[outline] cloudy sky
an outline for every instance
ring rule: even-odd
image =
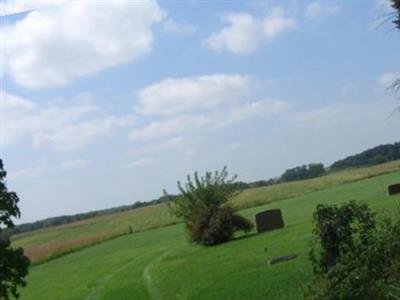
[[[195,171],[215,170],[227,165],[230,172],[238,174],[241,181],[252,181],[277,176],[289,167],[312,162],[321,162],[327,165],[338,159],[376,145],[400,140],[400,114],[391,114],[399,103],[395,93],[387,88],[400,73],[400,35],[386,19],[390,11],[386,1],[309,1],[262,2],[242,1],[73,1],[3,1],[1,5],[1,154],[8,174],[7,183],[21,198],[22,222],[33,221],[44,217],[81,212],[154,199],[160,196],[163,188],[176,193],[176,181]]]

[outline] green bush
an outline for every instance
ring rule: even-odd
[[[235,176],[230,179],[225,166],[221,172],[206,172],[205,176],[200,178],[196,171],[192,180],[191,176],[186,177],[188,181],[184,188],[178,181],[178,187],[181,193],[179,197],[174,198],[168,202],[170,208],[173,214],[183,219],[189,234],[192,241],[206,246],[219,244],[227,241],[233,238],[235,232],[239,230],[246,232],[250,231],[254,225],[251,222],[235,213],[234,209],[229,206],[228,201],[237,194],[237,190],[234,184]]]
[[[251,230],[253,226],[251,222],[237,214],[229,207],[220,207],[213,205],[199,210],[193,214],[193,220],[187,224],[187,228],[193,241],[203,245],[216,245],[230,240],[233,236],[235,231],[240,230],[247,232]]]
[[[314,221],[316,225],[314,232],[315,238],[310,253],[314,274],[314,284],[305,296],[309,299],[358,299],[363,300],[400,299],[400,215],[394,221],[389,218],[378,221],[366,205],[361,205],[354,202],[350,202],[339,207],[319,205],[314,215]]]

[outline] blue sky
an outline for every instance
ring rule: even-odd
[[[386,1],[184,1],[35,1],[1,1],[1,52],[2,56],[1,93],[2,112],[1,129],[1,154],[8,172],[8,186],[19,194],[21,200],[22,222],[58,215],[76,213],[159,198],[163,188],[176,193],[176,181],[195,171],[215,170],[227,165],[230,172],[238,174],[240,180],[251,181],[278,176],[287,168],[312,162],[321,162],[327,165],[338,159],[376,145],[399,140],[400,115],[389,116],[399,103],[396,94],[386,88],[400,75],[399,34],[389,22],[383,22],[391,11]]]

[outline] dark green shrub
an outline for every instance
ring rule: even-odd
[[[237,190],[234,184],[235,176],[229,179],[225,166],[221,172],[206,172],[205,176],[200,178],[196,171],[192,180],[191,176],[186,177],[188,181],[184,188],[178,181],[178,187],[181,193],[181,195],[172,199],[168,203],[170,209],[176,216],[183,219],[189,234],[192,241],[204,245],[215,245],[231,240],[237,230],[242,230],[246,232],[252,230],[253,224],[239,215],[229,206],[228,201],[237,194]]]
[[[232,208],[228,207],[220,207],[213,205],[208,207],[199,209],[196,213],[193,214],[193,220],[187,224],[187,228],[193,241],[200,244],[207,245],[216,245],[230,240],[233,236],[235,231],[241,230],[247,232],[251,230],[254,225],[246,219],[236,214]]]
[[[353,201],[340,207],[319,205],[314,215],[314,221],[316,225],[314,230],[315,238],[310,254],[314,272],[314,285],[307,293],[306,298],[313,299],[358,299],[363,300],[400,299],[400,219],[398,215],[394,222],[388,218],[380,222],[376,222],[376,216],[372,214],[367,206],[358,204]]]

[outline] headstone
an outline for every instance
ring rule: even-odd
[[[271,209],[273,210],[269,210],[258,213],[255,217],[256,221],[256,226],[258,234],[259,233],[269,231],[276,229],[283,228],[284,226],[284,222],[282,216],[281,210],[279,209]]]
[[[389,195],[393,195],[398,194],[400,193],[400,183],[396,183],[398,184],[393,184],[389,186],[388,187]]]

